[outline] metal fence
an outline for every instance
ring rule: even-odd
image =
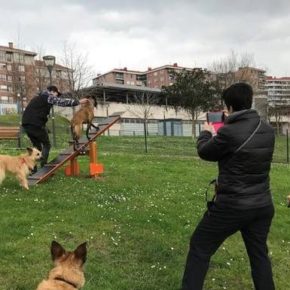
[[[175,156],[185,156],[190,157],[197,156],[196,149],[196,141],[192,137],[176,136],[164,136],[150,133],[145,140],[143,131],[128,131],[110,129],[97,139],[97,141],[101,149],[105,152],[126,152],[139,154],[143,154],[147,151],[148,154],[159,154]],[[287,130],[287,135],[280,135],[276,136],[275,149],[273,158],[273,162],[282,163],[289,163],[289,134]],[[69,126],[60,125],[56,125],[56,148],[52,148],[53,150],[58,151],[68,147],[69,143],[72,139]],[[9,149],[16,149],[18,145],[16,140],[0,140],[0,147],[1,151]],[[25,148],[32,145],[24,132],[21,133],[21,148]],[[15,126],[15,123],[4,123],[2,121],[0,125],[10,126]],[[51,123],[48,123],[48,129],[52,132]],[[52,133],[50,135],[51,144],[52,142]]]

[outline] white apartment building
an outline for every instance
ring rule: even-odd
[[[289,106],[290,104],[290,77],[281,77],[277,78],[277,77],[268,76],[266,80],[265,87],[266,90],[268,94],[268,102],[270,106]]]

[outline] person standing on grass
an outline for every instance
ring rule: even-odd
[[[182,290],[202,290],[211,257],[225,240],[225,239],[240,230],[249,258],[253,282],[256,290],[271,290],[275,289],[272,273],[272,266],[268,255],[267,238],[274,213],[274,208],[269,184],[270,180],[269,175],[275,141],[274,130],[270,125],[263,121],[255,110],[251,109],[253,94],[251,86],[245,83],[236,83],[226,89],[222,96],[228,110],[229,114],[225,121],[225,125],[218,130],[217,134],[213,136],[214,131],[211,125],[206,122],[197,142],[197,150],[200,157],[206,161],[218,161],[218,177],[216,183],[216,196],[214,201],[208,204],[208,209],[197,226],[191,238],[189,250],[182,282]]]
[[[35,147],[42,152],[41,167],[43,167],[47,162],[51,145],[49,138],[48,133],[46,126],[51,107],[54,105],[66,107],[76,106],[83,103],[85,103],[89,100],[85,98],[78,100],[65,98],[61,98],[57,87],[53,85],[46,88],[48,89],[43,91],[39,94],[34,97],[28,104],[23,114],[22,119],[22,126],[29,138],[34,147]],[[35,167],[32,172],[33,173],[37,172],[37,167]]]

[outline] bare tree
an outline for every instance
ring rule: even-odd
[[[25,66],[24,54],[20,53],[14,53],[12,63],[11,62],[8,76],[11,81],[11,88],[8,88],[9,91],[13,92],[15,99],[17,100],[19,113],[23,113],[24,103],[24,99],[34,91],[34,87],[32,82],[34,75],[34,71],[31,67]]]
[[[253,80],[252,77],[247,70],[239,69],[249,67],[255,65],[254,58],[253,54],[244,53],[239,56],[235,51],[231,51],[230,55],[227,57],[214,62],[212,64],[210,67],[211,72],[214,74],[216,79],[219,84],[220,89],[222,90],[226,88],[236,82],[241,81],[246,81],[252,84]]]
[[[145,151],[147,154],[148,150],[147,142],[148,130],[148,121],[152,113],[151,113],[153,106],[158,104],[160,99],[159,94],[158,95],[154,93],[150,92],[135,92],[133,96],[133,98],[129,105],[128,111],[130,112],[138,118],[142,119],[143,120]]]
[[[63,48],[63,55],[61,59],[61,63],[66,69],[67,77],[69,84],[70,91],[74,92],[74,95],[79,99],[82,95],[82,88],[89,87],[94,76],[92,68],[88,62],[88,55],[78,51],[75,44],[70,44],[72,43],[65,42]]]

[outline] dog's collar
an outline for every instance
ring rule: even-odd
[[[63,278],[60,277],[57,277],[53,279],[56,280],[64,282],[68,284],[77,289],[78,288],[77,285],[72,282],[68,281]]]
[[[30,170],[34,169],[30,167],[26,161],[25,158],[21,158],[21,167],[24,163],[25,164],[28,166],[29,170]]]

